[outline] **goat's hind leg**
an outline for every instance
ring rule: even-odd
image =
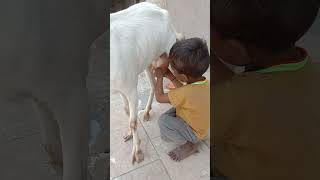
[[[128,99],[125,94],[124,94],[121,92],[119,92],[124,104],[124,109],[127,115],[130,116],[129,105]],[[123,136],[124,142],[128,141],[129,140],[133,138],[131,137],[133,137],[131,128],[129,126],[128,132],[127,134]]]
[[[144,113],[143,120],[145,121],[149,121],[150,117],[150,112],[152,108],[152,104],[154,96],[155,86],[155,78],[152,72],[151,71],[151,65],[149,68],[145,70],[146,75],[150,85],[150,92],[147,104],[145,108]]]
[[[143,153],[141,150],[140,145],[141,141],[138,135],[137,127],[138,125],[137,117],[138,119],[137,113],[137,109],[138,99],[137,95],[138,95],[137,89],[135,88],[129,93],[127,97],[128,97],[130,113],[129,121],[129,125],[132,132],[133,138],[132,160],[132,163],[136,162],[140,163],[139,162],[143,161],[144,157]]]

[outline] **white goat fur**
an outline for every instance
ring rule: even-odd
[[[168,12],[154,4],[147,2],[143,2],[134,5],[124,10],[110,14],[110,84],[111,92],[119,92],[124,102],[126,111],[129,116],[129,130],[128,135],[124,137],[127,140],[133,137],[132,162],[139,162],[143,160],[143,154],[140,148],[140,140],[137,131],[137,111],[138,93],[137,91],[138,75],[145,70],[151,86],[151,89],[147,105],[144,116],[145,120],[148,120],[154,93],[154,77],[149,67],[158,60],[160,56],[164,53],[168,54],[172,46],[176,41],[176,33],[170,19]]]
[[[155,4],[164,9],[168,8],[167,7],[167,0],[146,0],[146,2],[154,3]]]

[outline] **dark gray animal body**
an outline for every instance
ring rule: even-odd
[[[44,144],[58,147],[62,144],[63,164],[63,180],[87,180],[88,133],[89,125],[87,91],[85,81],[88,69],[88,61],[90,44],[101,34],[107,30],[106,16],[107,12],[107,0],[1,0],[0,6],[0,101],[18,100],[24,98],[32,99],[41,118],[41,128]]]

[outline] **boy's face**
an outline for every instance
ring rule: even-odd
[[[173,61],[170,61],[170,65],[169,68],[172,72],[173,74],[176,78],[178,80],[181,82],[186,82],[184,83],[188,82],[188,77],[184,74],[180,74],[174,67],[171,62]]]

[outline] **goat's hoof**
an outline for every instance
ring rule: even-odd
[[[150,119],[150,115],[147,111],[145,114],[144,112],[143,120],[145,121],[149,121]]]
[[[63,164],[63,162],[61,161],[56,161],[50,160],[49,159],[48,164],[51,169],[53,174],[62,174]]]
[[[125,142],[126,142],[134,137],[133,136],[132,134],[128,134],[123,137],[124,141]]]
[[[54,172],[54,173],[59,174],[61,173],[63,166],[62,154],[61,149],[61,144],[47,144],[43,145],[46,152],[47,152],[48,158],[48,163],[49,167],[51,167]]]
[[[144,159],[144,155],[142,151],[140,150],[136,151],[135,151],[132,158],[132,164],[136,163],[135,162],[139,163],[143,161]]]

